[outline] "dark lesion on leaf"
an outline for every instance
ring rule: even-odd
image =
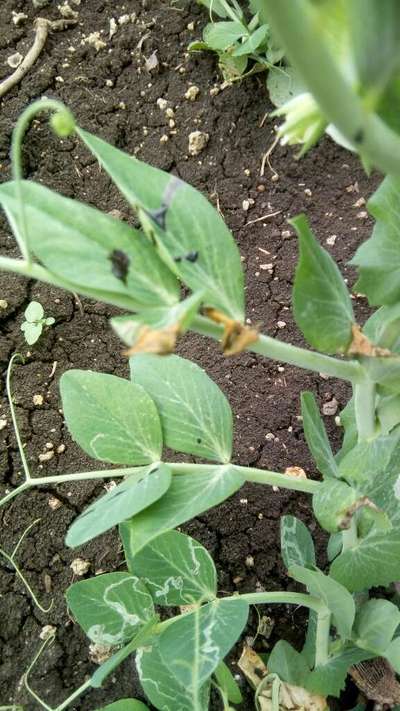
[[[111,262],[111,268],[112,274],[126,285],[127,278],[129,270],[130,260],[127,254],[121,250],[115,249],[109,254],[108,258]]]
[[[355,144],[359,145],[363,143],[365,135],[364,131],[361,127],[360,129],[358,129],[354,136],[353,140]]]
[[[199,256],[199,252],[197,251],[191,251],[187,253],[187,254],[179,256],[174,257],[174,262],[179,263],[183,261],[181,260],[186,260],[192,263],[196,262]]]

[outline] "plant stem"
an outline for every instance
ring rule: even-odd
[[[13,426],[22,463],[25,475],[26,483],[28,483],[31,477],[30,476],[29,468],[20,436],[11,390],[11,378],[14,362],[18,359],[23,362],[23,358],[20,354],[16,353],[10,359],[7,370],[6,383],[6,388]]]
[[[326,613],[327,609],[319,599],[310,595],[301,593],[281,591],[283,592],[272,592],[246,593],[232,596],[227,598],[223,598],[225,602],[226,600],[234,601],[239,599],[252,604],[292,604],[298,606],[303,606],[316,611],[319,614]]]
[[[355,92],[345,78],[329,49],[323,35],[324,29],[321,25],[316,11],[307,0],[265,0],[265,5],[272,28],[277,34],[286,50],[288,57],[319,105],[327,120],[333,123],[350,143],[384,173],[400,175],[400,138],[385,122],[365,108],[361,99]]]
[[[256,469],[256,468],[234,465],[235,470],[239,471],[247,481],[248,481],[280,487],[291,490],[313,494],[317,491],[321,484],[321,482],[308,479],[303,479],[268,470]]]
[[[69,705],[85,691],[91,687],[91,680],[89,679],[72,693],[65,701],[54,709],[54,711],[63,711]]]
[[[17,230],[15,235],[23,257],[30,265],[29,237],[26,220],[23,197],[22,180],[23,175],[22,164],[22,145],[25,134],[32,120],[36,114],[44,110],[50,110],[58,112],[66,112],[66,107],[60,102],[53,99],[41,99],[34,102],[22,113],[17,122],[12,137],[11,151],[13,178],[16,182],[16,192],[19,205],[19,230]],[[21,238],[19,238],[18,232],[20,232]]]
[[[317,619],[315,650],[315,666],[317,667],[327,663],[329,656],[329,634],[330,630],[331,614],[329,610],[326,608],[318,612]]]
[[[375,384],[371,381],[364,381],[366,382],[354,385],[355,414],[359,441],[360,440],[365,440],[374,436],[375,432],[375,411],[376,389]]]
[[[365,376],[363,367],[356,360],[343,360],[295,346],[261,334],[256,342],[250,345],[247,350],[264,356],[309,370],[350,381],[354,383],[362,382]],[[219,340],[223,332],[222,327],[202,316],[197,316],[190,325],[191,330],[206,336]]]

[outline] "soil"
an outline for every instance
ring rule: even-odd
[[[367,178],[356,158],[327,139],[298,163],[291,149],[276,146],[261,178],[261,158],[274,139],[273,119],[264,117],[269,107],[262,75],[216,92],[209,91],[222,84],[213,55],[187,55],[187,43],[199,37],[207,15],[193,3],[171,3],[158,0],[129,0],[114,3],[98,0],[71,1],[71,7],[79,13],[77,26],[50,36],[40,58],[22,82],[2,99],[0,121],[0,166],[2,179],[8,179],[11,132],[17,116],[30,101],[41,96],[58,97],[69,105],[81,125],[141,159],[180,176],[207,195],[218,206],[239,244],[246,273],[248,316],[252,323],[262,323],[265,332],[296,344],[304,343],[290,312],[291,287],[297,256],[297,242],[286,219],[305,210],[317,235],[338,262],[350,285],[355,275],[347,264],[357,245],[370,233],[371,223],[359,201],[371,195],[379,177]],[[53,604],[47,615],[36,608],[13,570],[0,557],[0,704],[19,703],[31,711],[41,708],[23,688],[21,678],[38,648],[42,626],[51,624],[57,628],[56,640],[32,673],[32,686],[52,707],[62,702],[92,671],[87,639],[68,614],[62,594],[75,577],[69,565],[78,555],[91,563],[88,575],[121,568],[124,558],[115,531],[73,552],[63,546],[64,535],[71,521],[103,489],[101,482],[43,487],[13,500],[2,515],[1,547],[9,553],[29,524],[39,518],[18,551],[18,564],[43,605]],[[58,380],[67,368],[90,368],[126,377],[127,367],[119,342],[109,328],[110,307],[5,273],[0,275],[0,297],[9,305],[1,311],[0,367],[4,376],[10,355],[18,350],[27,360],[14,368],[13,386],[18,420],[32,472],[40,475],[75,472],[97,467],[70,439],[60,411]],[[190,334],[180,345],[179,353],[201,364],[229,397],[235,416],[235,462],[278,470],[297,464],[314,475],[299,419],[301,390],[314,390],[321,404],[336,398],[340,410],[350,395],[347,385],[249,354],[224,360],[216,343]],[[247,484],[236,496],[184,527],[212,553],[218,569],[220,590],[294,589],[279,559],[279,516],[294,513],[308,524],[316,542],[319,564],[325,566],[325,539],[311,515],[308,497]],[[24,152],[25,174],[71,197],[89,202],[100,209],[128,214],[125,203],[100,167],[76,139],[55,139],[44,119],[37,119],[28,133]],[[10,72],[6,59],[17,50],[24,55],[32,42],[34,17],[60,18],[55,2],[36,10],[31,1],[3,0],[0,34],[0,80]],[[125,696],[143,697],[132,660],[127,661],[104,688],[81,697],[71,708],[86,711]],[[21,466],[2,381],[0,414],[8,423],[0,432],[1,493],[21,482]],[[303,611],[282,606],[259,611],[272,619],[273,631],[270,639],[258,637],[258,648],[266,650],[280,637],[301,645],[305,620]],[[20,330],[24,310],[31,299],[37,299],[57,321],[29,351]],[[188,134],[194,130],[206,131],[211,139],[199,157],[188,156]],[[5,220],[1,220],[0,247],[2,254],[18,256]],[[136,20],[119,26],[115,35],[109,39],[109,19],[136,12]],[[334,447],[340,444],[341,432],[332,415],[324,418]],[[107,45],[98,51],[82,40],[96,30]],[[164,97],[175,113],[173,128],[156,103]],[[194,102],[183,97],[190,84],[201,90]],[[367,311],[362,297],[354,300],[361,323]],[[17,27],[12,21],[12,11],[23,11],[28,17]],[[149,73],[145,62],[155,51],[159,66]],[[55,453],[49,461],[40,464],[37,456],[47,450]],[[255,634],[258,616],[253,612],[247,634]],[[242,709],[253,709],[252,694],[246,692]],[[34,405],[34,395],[43,395],[43,405]],[[240,653],[239,645],[231,658],[234,665]],[[54,511],[51,497],[56,497],[61,504]],[[243,209],[243,200],[251,201],[248,210]],[[273,212],[273,217],[253,222]]]

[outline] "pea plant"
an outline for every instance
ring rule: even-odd
[[[24,312],[25,320],[21,325],[21,329],[24,333],[24,337],[28,345],[33,345],[38,341],[45,327],[53,325],[55,321],[54,317],[45,317],[42,305],[38,302],[32,300]]]
[[[250,605],[283,604],[308,607],[309,621],[303,649],[297,651],[285,639],[276,642],[256,686],[256,708],[284,710],[288,693],[306,692],[305,709],[328,709],[328,696],[340,696],[349,672],[369,699],[393,708],[400,703],[400,612],[389,586],[400,580],[400,493],[399,474],[400,434],[400,210],[400,141],[393,116],[393,105],[398,106],[400,51],[398,31],[400,8],[396,0],[353,0],[348,26],[349,46],[359,83],[356,90],[326,41],[314,4],[301,0],[264,0],[272,28],[320,110],[368,165],[377,167],[387,175],[367,205],[375,224],[371,237],[359,247],[351,263],[359,270],[354,290],[365,294],[375,311],[361,327],[354,314],[350,293],[334,260],[315,238],[304,214],[290,220],[299,238],[299,256],[293,287],[293,313],[298,326],[312,350],[279,341],[246,324],[242,265],[234,239],[217,211],[199,192],[180,180],[123,153],[77,125],[69,110],[53,99],[32,104],[17,122],[12,145],[14,180],[0,186],[0,200],[21,251],[22,259],[0,258],[0,267],[118,306],[126,312],[110,321],[124,343],[131,367],[131,379],[76,369],[63,374],[60,384],[63,412],[73,439],[94,459],[110,464],[112,468],[59,476],[32,477],[25,457],[11,396],[12,360],[7,379],[10,407],[25,475],[23,483],[2,497],[1,505],[37,485],[87,479],[122,479],[78,517],[67,533],[66,544],[75,548],[118,525],[128,570],[101,575],[72,584],[65,595],[72,614],[93,643],[108,646],[111,656],[55,711],[62,711],[87,689],[99,687],[124,659],[133,654],[143,690],[150,703],[162,711],[202,711],[209,708],[211,692],[219,693],[224,710],[240,703],[241,694],[224,660],[246,627]],[[225,355],[247,351],[349,382],[353,395],[340,415],[344,433],[341,449],[333,452],[313,393],[302,393],[301,408],[305,438],[321,478],[316,480],[236,464],[232,452],[232,414],[227,399],[201,368],[173,354],[177,341],[189,330],[220,341]],[[203,545],[176,529],[238,491],[246,481],[309,493],[316,520],[329,535],[327,569],[318,567],[311,534],[294,515],[281,519],[281,553],[289,577],[302,586],[301,592],[218,593],[215,565]],[[22,178],[20,151],[24,133],[33,116],[42,109],[53,111],[51,122],[58,135],[77,134],[137,213],[141,230]],[[146,709],[140,701],[124,699],[107,709]],[[165,449],[189,455],[190,462],[171,461],[164,456]],[[36,656],[24,679],[27,687],[42,706],[53,711],[32,689],[29,676]],[[381,106],[392,91],[391,118]]]

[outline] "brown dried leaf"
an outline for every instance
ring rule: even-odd
[[[373,357],[385,357],[393,355],[390,350],[374,345],[362,332],[361,327],[357,324],[352,324],[352,341],[347,350],[347,355],[357,355]]]
[[[259,337],[259,329],[256,327],[250,327],[245,325],[238,321],[232,319],[216,309],[210,308],[206,308],[203,313],[213,321],[224,326],[224,331],[222,339],[222,344],[224,355],[228,356],[238,354],[245,350],[250,344],[256,342]]]
[[[139,353],[149,353],[161,355],[166,355],[174,352],[177,340],[180,330],[179,324],[174,324],[159,330],[153,329],[146,325],[141,328],[139,332],[138,337],[133,345],[128,349],[123,351],[123,355],[130,356]]]
[[[266,678],[269,673],[268,669],[259,655],[250,646],[245,646],[238,664],[239,667],[253,688],[256,689],[262,684],[261,690],[257,698],[260,711],[273,711],[272,700],[272,686],[273,680],[270,681]],[[281,682],[279,692],[279,711],[327,711],[327,705],[326,698],[312,693],[300,687],[283,682]]]
[[[295,466],[290,466],[285,469],[285,474],[294,478],[305,479],[307,479],[307,476],[305,472],[301,467]]]

